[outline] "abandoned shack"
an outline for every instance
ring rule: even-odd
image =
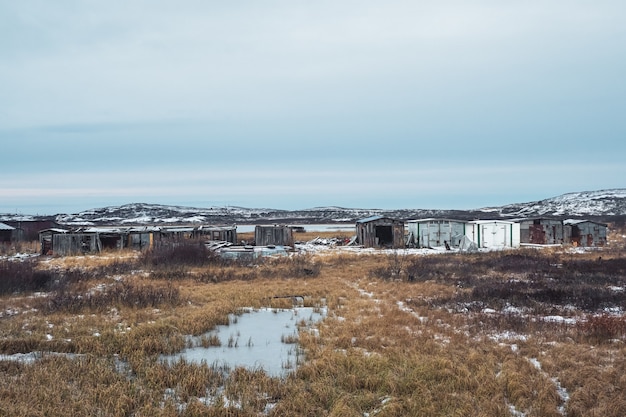
[[[475,220],[466,222],[466,230],[465,235],[480,248],[516,248],[520,246],[520,224],[515,222],[500,220]]]
[[[426,248],[439,247],[443,246],[447,243],[451,247],[458,247],[465,233],[465,228],[466,222],[461,220],[447,219],[428,218],[424,219],[410,220],[407,223],[408,234],[407,239],[407,246],[411,247]]]
[[[404,222],[386,217],[380,216],[372,216],[367,218],[361,219],[356,222],[356,230],[358,243],[364,247],[379,248],[400,248],[404,247]]]
[[[537,244],[541,245],[556,244],[560,244],[564,243],[564,228],[563,223],[560,219],[538,218],[530,218],[517,221],[519,222],[520,228],[520,242],[527,244]]]
[[[159,240],[163,241],[164,240],[172,242],[192,239],[194,236],[195,227],[191,226],[164,226],[160,227],[160,231]]]
[[[158,228],[144,227],[89,227],[85,228],[79,228],[73,231],[57,228],[51,228],[40,231],[39,236],[41,255],[50,255],[63,256],[99,252],[105,249],[117,249],[130,248],[140,250],[152,247],[154,239],[153,237]]]
[[[194,231],[194,237],[203,238],[207,240],[216,241],[221,241],[228,242],[233,244],[237,244],[237,229],[235,225],[231,226],[215,226],[204,225],[197,227]]]
[[[56,233],[52,235],[52,254],[60,256],[74,255],[99,252],[103,248],[97,233]]]
[[[293,231],[290,226],[280,225],[257,225],[255,228],[255,246],[268,246],[272,245],[281,246],[288,246],[293,247],[294,243],[293,235]]]
[[[605,224],[588,220],[579,220],[569,219],[563,221],[564,229],[565,241],[570,243],[575,246],[586,247],[594,247],[607,245],[607,225]]]
[[[62,256],[83,253],[98,252],[104,249],[126,249],[143,250],[152,248],[156,245],[175,243],[198,238],[207,237],[211,240],[219,240],[235,244],[237,238],[235,226],[220,227],[216,226],[201,226],[197,227],[183,226],[99,226],[97,227],[83,227],[72,230],[53,228],[42,230],[39,234],[41,249],[41,254]]]
[[[159,227],[143,226],[111,227],[101,226],[99,227],[91,227],[78,229],[77,232],[88,233],[96,233],[98,238],[101,249],[120,249],[129,248],[139,250],[150,249],[154,243],[154,235],[160,231]]]
[[[0,243],[4,243],[11,242],[13,234],[13,232],[15,228],[9,225],[0,222]]]
[[[69,230],[58,228],[51,228],[45,229],[39,232],[40,251],[41,255],[53,255],[53,243],[54,235],[59,234],[65,234],[69,232]]]

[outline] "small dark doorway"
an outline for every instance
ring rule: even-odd
[[[382,226],[376,226],[375,231],[375,235],[377,242],[379,246],[393,245],[393,230],[392,226],[380,225]]]

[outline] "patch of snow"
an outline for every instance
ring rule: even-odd
[[[506,305],[502,310],[503,313],[508,314],[523,314],[523,309],[519,307],[517,307],[510,305]]]
[[[529,362],[538,370],[541,370],[541,364],[539,360],[535,358],[528,358]]]
[[[547,377],[552,381],[555,386],[557,393],[563,403],[558,406],[557,411],[562,415],[566,415],[566,405],[570,398],[569,394],[565,388],[563,387],[558,379],[553,377],[551,379],[546,372],[542,371],[542,366],[538,359],[534,358],[528,358],[529,362],[539,371],[540,371]]]
[[[558,323],[567,324],[572,325],[577,323],[578,319],[570,317],[566,317],[554,315],[550,316],[547,316],[541,317],[541,320],[545,322]]]
[[[512,404],[508,404],[509,411],[513,417],[526,417],[526,413],[520,411]]]
[[[497,342],[506,341],[527,341],[528,337],[529,336],[521,334],[511,331],[505,331],[500,333],[494,334],[487,336],[492,340]]]

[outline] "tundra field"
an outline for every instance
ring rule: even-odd
[[[0,416],[337,416],[348,417],[427,416],[586,416],[626,416],[626,231],[612,227],[607,247],[584,251],[570,247],[529,248],[494,252],[418,254],[407,251],[355,251],[329,250],[260,260],[248,265],[218,260],[199,242],[147,252],[110,252],[99,255],[58,258],[3,256],[0,261]],[[325,310],[326,316],[311,328],[300,322],[301,331],[284,343],[297,344],[300,355],[297,366],[281,377],[270,376],[261,368],[224,368],[208,362],[162,361],[160,355],[177,353],[195,343],[208,347],[220,342],[204,335],[219,325],[225,325],[249,308],[292,309],[295,295],[297,303]],[[321,237],[346,237],[331,231]]]

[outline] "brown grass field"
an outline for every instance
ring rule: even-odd
[[[612,229],[608,246],[591,252],[564,248],[524,249],[466,254],[419,255],[403,251],[358,254],[336,250],[263,260],[250,264],[225,263],[205,254],[198,245],[167,252],[110,252],[99,255],[27,260],[0,260],[0,278],[3,282],[0,308],[0,416],[352,416],[359,417],[418,416],[571,416],[626,416],[626,231]],[[187,335],[200,335],[229,320],[228,315],[246,307],[291,308],[291,300],[274,296],[303,294],[306,306],[327,306],[327,317],[317,325],[318,332],[301,331],[298,338],[306,360],[284,378],[270,377],[261,369],[236,368],[227,373],[212,366],[181,361],[168,365],[158,360],[159,355],[178,352],[187,345]],[[295,239],[305,241],[317,237],[343,237],[334,233],[295,234]]]

